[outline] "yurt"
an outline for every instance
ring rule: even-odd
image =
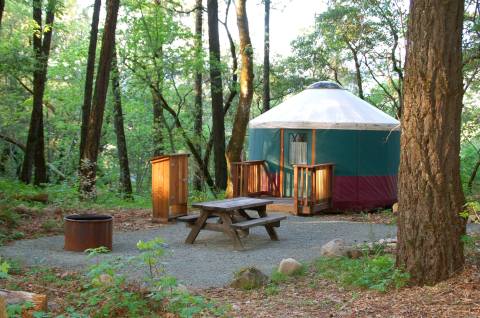
[[[397,199],[397,176],[399,157],[400,124],[397,120],[333,82],[318,82],[249,122],[248,160],[265,160],[269,175],[280,176],[280,197],[292,197],[294,189],[293,172],[293,165],[311,165],[331,162],[334,166],[332,204],[334,210],[362,210],[392,205]]]

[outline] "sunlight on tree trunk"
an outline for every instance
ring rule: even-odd
[[[239,32],[241,61],[242,61],[240,77],[240,92],[239,101],[233,124],[232,135],[228,145],[226,154],[228,167],[229,172],[231,163],[241,161],[241,155],[244,145],[247,126],[248,124],[253,95],[253,50],[250,37],[248,21],[246,9],[246,0],[241,0],[236,3],[237,23]],[[232,181],[229,174],[227,191],[227,196],[231,197],[233,192]]]

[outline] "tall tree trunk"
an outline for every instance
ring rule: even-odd
[[[223,88],[220,62],[220,48],[218,24],[218,4],[217,0],[208,0],[207,4],[209,37],[209,49],[211,88],[212,110],[212,129],[214,149],[215,184],[218,189],[226,189],[227,177],[227,165],[225,155],[225,130],[223,104]]]
[[[202,66],[198,66],[195,75],[195,82],[194,86],[195,96],[194,118],[195,116],[194,129],[195,135],[198,139],[197,146],[198,152],[201,153],[201,146],[203,122],[202,88],[202,76],[203,63],[200,63],[202,58],[202,41],[203,9],[202,0],[196,0],[195,30],[196,39],[195,40],[197,64]],[[197,165],[195,172],[193,183],[194,190],[202,190],[202,167]]]
[[[88,50],[86,74],[84,92],[84,99],[82,107],[82,121],[81,128],[80,151],[80,157],[78,158],[83,158],[83,154],[84,150],[87,131],[88,121],[90,114],[91,105],[93,92],[93,86],[95,67],[96,50],[97,44],[99,19],[101,7],[101,0],[95,0],[90,33],[89,48]]]
[[[92,105],[88,122],[84,151],[80,165],[80,193],[83,198],[96,198],[96,179],[97,161],[106,100],[110,73],[115,42],[115,33],[119,4],[119,0],[107,0],[107,10],[99,62],[93,97]]]
[[[270,108],[270,30],[269,32],[270,26],[270,0],[264,0],[264,10],[265,14],[264,19],[264,52],[263,85],[263,108],[262,112],[267,112]]]
[[[410,274],[413,282],[420,285],[433,284],[448,278],[462,268],[464,262],[463,245],[460,238],[466,233],[465,220],[459,217],[464,201],[460,178],[460,162],[459,157],[462,102],[462,56],[461,47],[464,6],[462,1],[411,0],[408,26],[407,51],[404,90],[404,105],[402,122],[401,151],[399,178],[399,204],[397,265],[405,268]]]
[[[121,191],[126,199],[132,199],[132,188],[129,165],[127,147],[124,129],[124,124],[122,106],[118,64],[117,59],[116,52],[114,49],[112,60],[112,79],[111,81],[114,98],[114,126],[116,135],[120,172],[120,179]]]
[[[56,0],[48,0],[45,23],[49,28],[44,31],[42,24],[42,0],[33,0],[33,18],[37,25],[32,40],[36,64],[33,73],[33,104],[26,149],[22,166],[22,171],[20,176],[20,180],[26,183],[30,183],[33,170],[35,166],[35,174],[34,183],[37,185],[48,181],[45,161],[44,144],[43,109],[42,109],[44,93],[47,79],[47,74],[48,60],[50,51],[55,10],[56,4]]]
[[[4,10],[5,4],[5,0],[0,0],[0,26],[1,28],[2,21]]]
[[[158,91],[159,88],[157,84],[153,84],[158,88],[156,89],[151,89],[153,109],[153,127],[154,135],[153,139],[154,143],[154,156],[158,156],[166,153],[163,144],[164,139],[162,132],[162,126],[164,121],[163,116],[164,118],[161,95],[160,97]]]
[[[228,166],[230,172],[230,166],[232,162],[236,162],[241,160],[241,155],[243,148],[253,95],[253,50],[249,33],[249,28],[246,7],[246,0],[239,0],[236,5],[237,24],[239,32],[240,44],[240,51],[242,63],[240,77],[240,89],[239,102],[233,124],[232,135],[229,141],[226,154]],[[232,184],[230,178],[229,179],[227,191],[227,195],[231,196],[232,190]]]

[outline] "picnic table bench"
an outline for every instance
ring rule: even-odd
[[[270,200],[242,197],[237,198],[198,203],[193,204],[192,207],[200,208],[200,213],[177,218],[178,221],[185,222],[191,230],[185,241],[186,244],[193,244],[196,238],[201,230],[208,230],[222,232],[226,234],[232,238],[235,249],[241,250],[243,247],[239,234],[248,235],[250,227],[264,226],[271,240],[279,240],[274,227],[280,227],[280,221],[287,217],[282,215],[275,216],[267,215],[266,208],[267,205],[274,202]],[[258,212],[258,217],[252,217],[245,210],[252,210]],[[216,218],[216,222],[206,222],[212,218]]]

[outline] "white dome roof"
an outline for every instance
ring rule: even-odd
[[[359,130],[400,130],[400,124],[397,120],[365,101],[359,98],[346,90],[339,88],[313,88],[322,83],[316,83],[309,88],[290,98],[279,105],[259,116],[249,122],[249,128],[279,128],[302,129],[336,129]]]

